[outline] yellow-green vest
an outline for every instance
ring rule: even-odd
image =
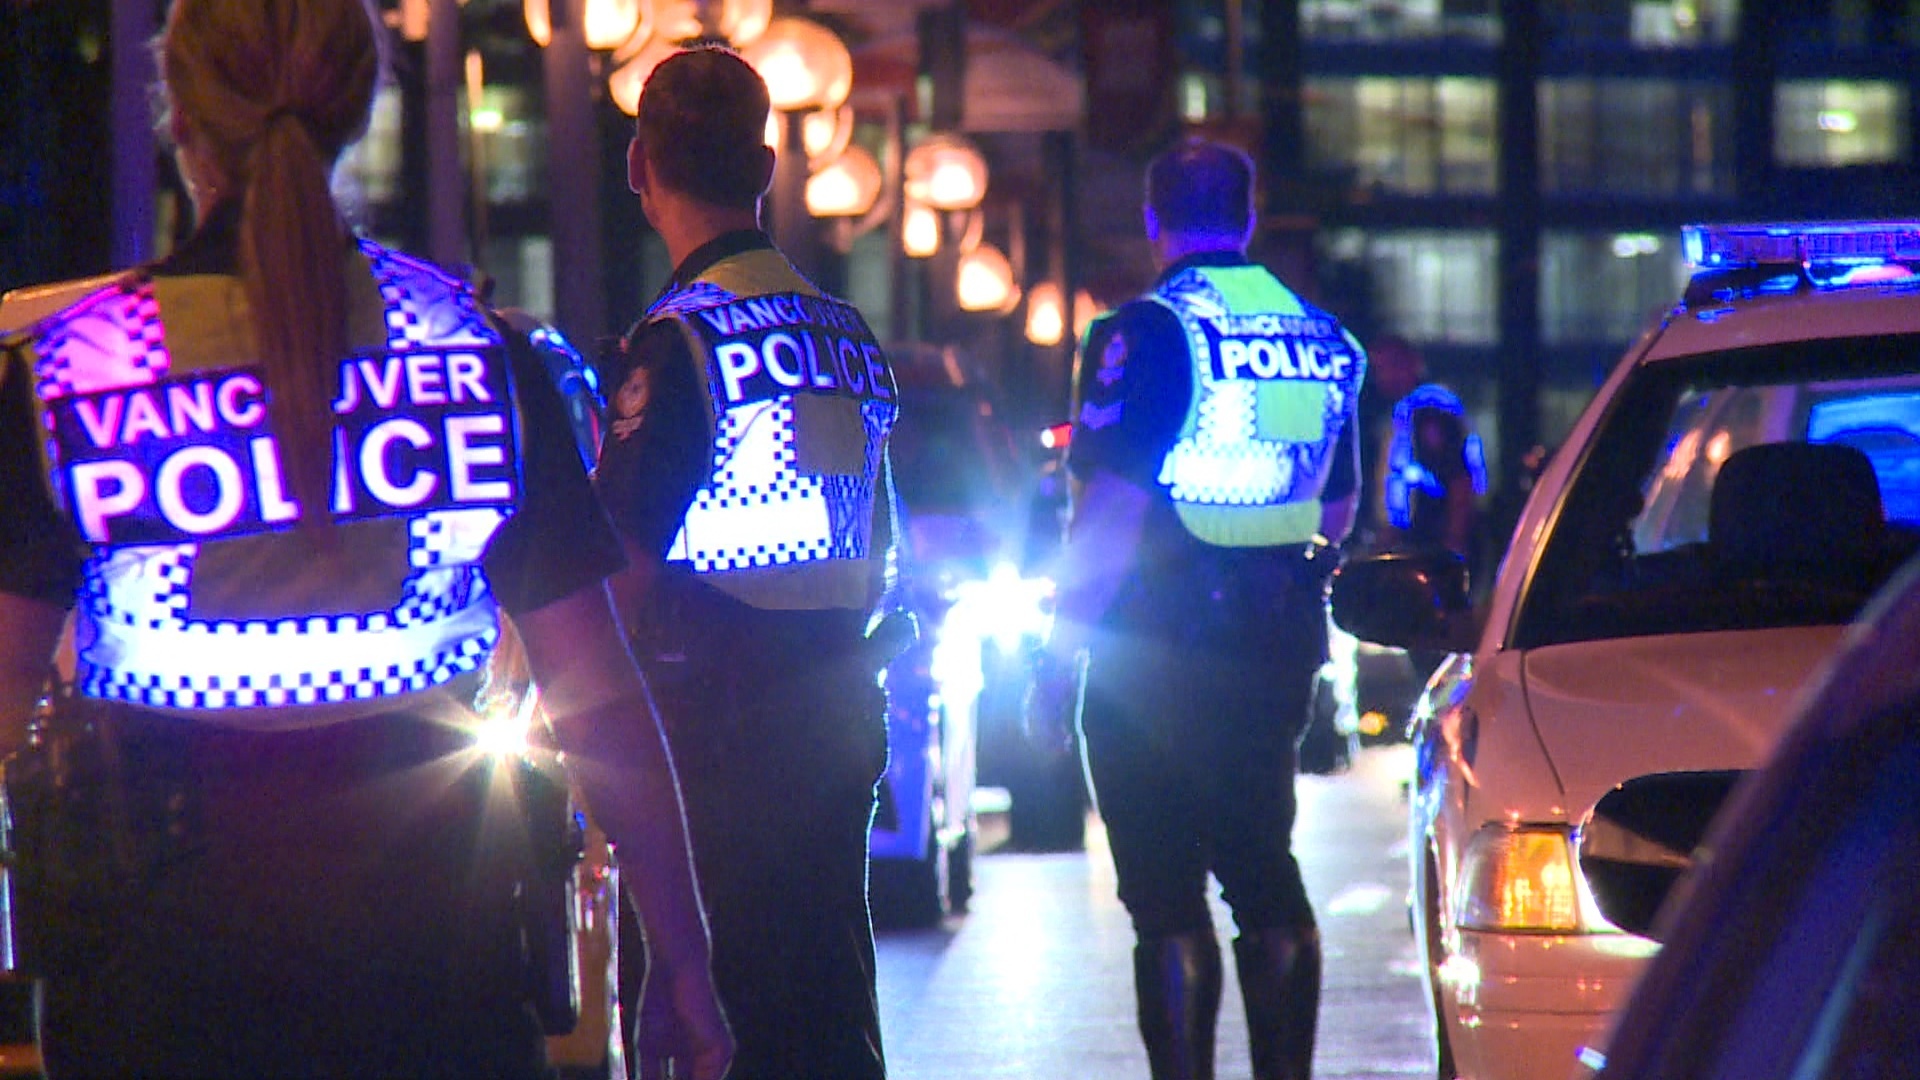
[[[1198,540],[1222,547],[1263,547],[1306,543],[1320,531],[1321,495],[1345,426],[1351,419],[1365,367],[1364,351],[1336,319],[1298,297],[1262,266],[1238,265],[1193,267],[1165,281],[1148,297],[1173,312],[1181,326],[1193,367],[1192,396],[1178,440],[1163,460],[1157,480],[1168,492],[1182,525]]]

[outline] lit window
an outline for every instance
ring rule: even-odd
[[[1685,286],[1688,269],[1675,233],[1549,232],[1542,237],[1540,256],[1540,300],[1542,340],[1552,345],[1624,343],[1633,339],[1653,317],[1668,309]]]
[[[1604,193],[1610,196],[1649,196],[1724,194],[1732,189],[1731,103],[1728,88],[1701,81],[1613,78],[1563,78],[1543,80],[1538,89],[1541,186],[1548,193]]]
[[[1327,254],[1331,261],[1349,264],[1364,279],[1379,321],[1410,338],[1426,342],[1463,345],[1491,344],[1497,340],[1497,305],[1496,238],[1490,230],[1445,231],[1437,230],[1363,231],[1348,229],[1329,232]]]
[[[1495,0],[1407,0],[1387,5],[1370,0],[1304,0],[1300,5],[1300,23],[1303,36],[1310,40],[1351,40],[1382,41],[1448,38],[1494,43],[1500,39],[1501,25]]]
[[[1311,163],[1319,170],[1349,176],[1355,186],[1403,194],[1492,194],[1496,189],[1497,167],[1495,86],[1491,80],[1474,78],[1328,77],[1306,80],[1306,119]]]
[[[1779,83],[1775,97],[1775,156],[1779,164],[1797,167],[1831,167],[1908,161],[1909,94],[1905,86],[1890,82],[1793,80]]]

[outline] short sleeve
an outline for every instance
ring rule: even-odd
[[[641,549],[664,558],[680,528],[689,505],[710,471],[710,412],[695,364],[696,359],[677,323],[665,320],[644,325],[629,337],[619,380],[610,396],[610,419],[603,441],[594,482],[618,531]]]
[[[521,336],[508,332],[516,400],[521,418],[523,500],[518,512],[496,532],[484,557],[484,568],[494,594],[511,615],[537,609],[597,583],[625,567],[624,555],[585,472],[563,399],[532,347]]]
[[[33,440],[38,427],[30,396],[29,361],[23,341],[13,345],[0,341],[0,592],[68,608],[74,601],[88,549],[68,517],[58,509],[41,467],[40,454]]]
[[[1080,365],[1079,407],[1069,445],[1068,465],[1083,480],[1095,469],[1107,470],[1144,487],[1156,483],[1160,466],[1179,435],[1191,402],[1193,372],[1178,321],[1171,311],[1152,301],[1133,301],[1090,329]]]

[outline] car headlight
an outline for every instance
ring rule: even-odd
[[[1455,904],[1455,924],[1464,930],[1559,933],[1577,932],[1589,926],[1569,830],[1563,827],[1490,825],[1481,829],[1471,840],[1461,860]]]

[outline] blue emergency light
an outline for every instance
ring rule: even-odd
[[[1854,265],[1920,261],[1920,221],[1865,221],[1861,222],[1799,222],[1795,223],[1688,225],[1682,228],[1683,251],[1688,262],[1700,270],[1769,265],[1849,264]]]

